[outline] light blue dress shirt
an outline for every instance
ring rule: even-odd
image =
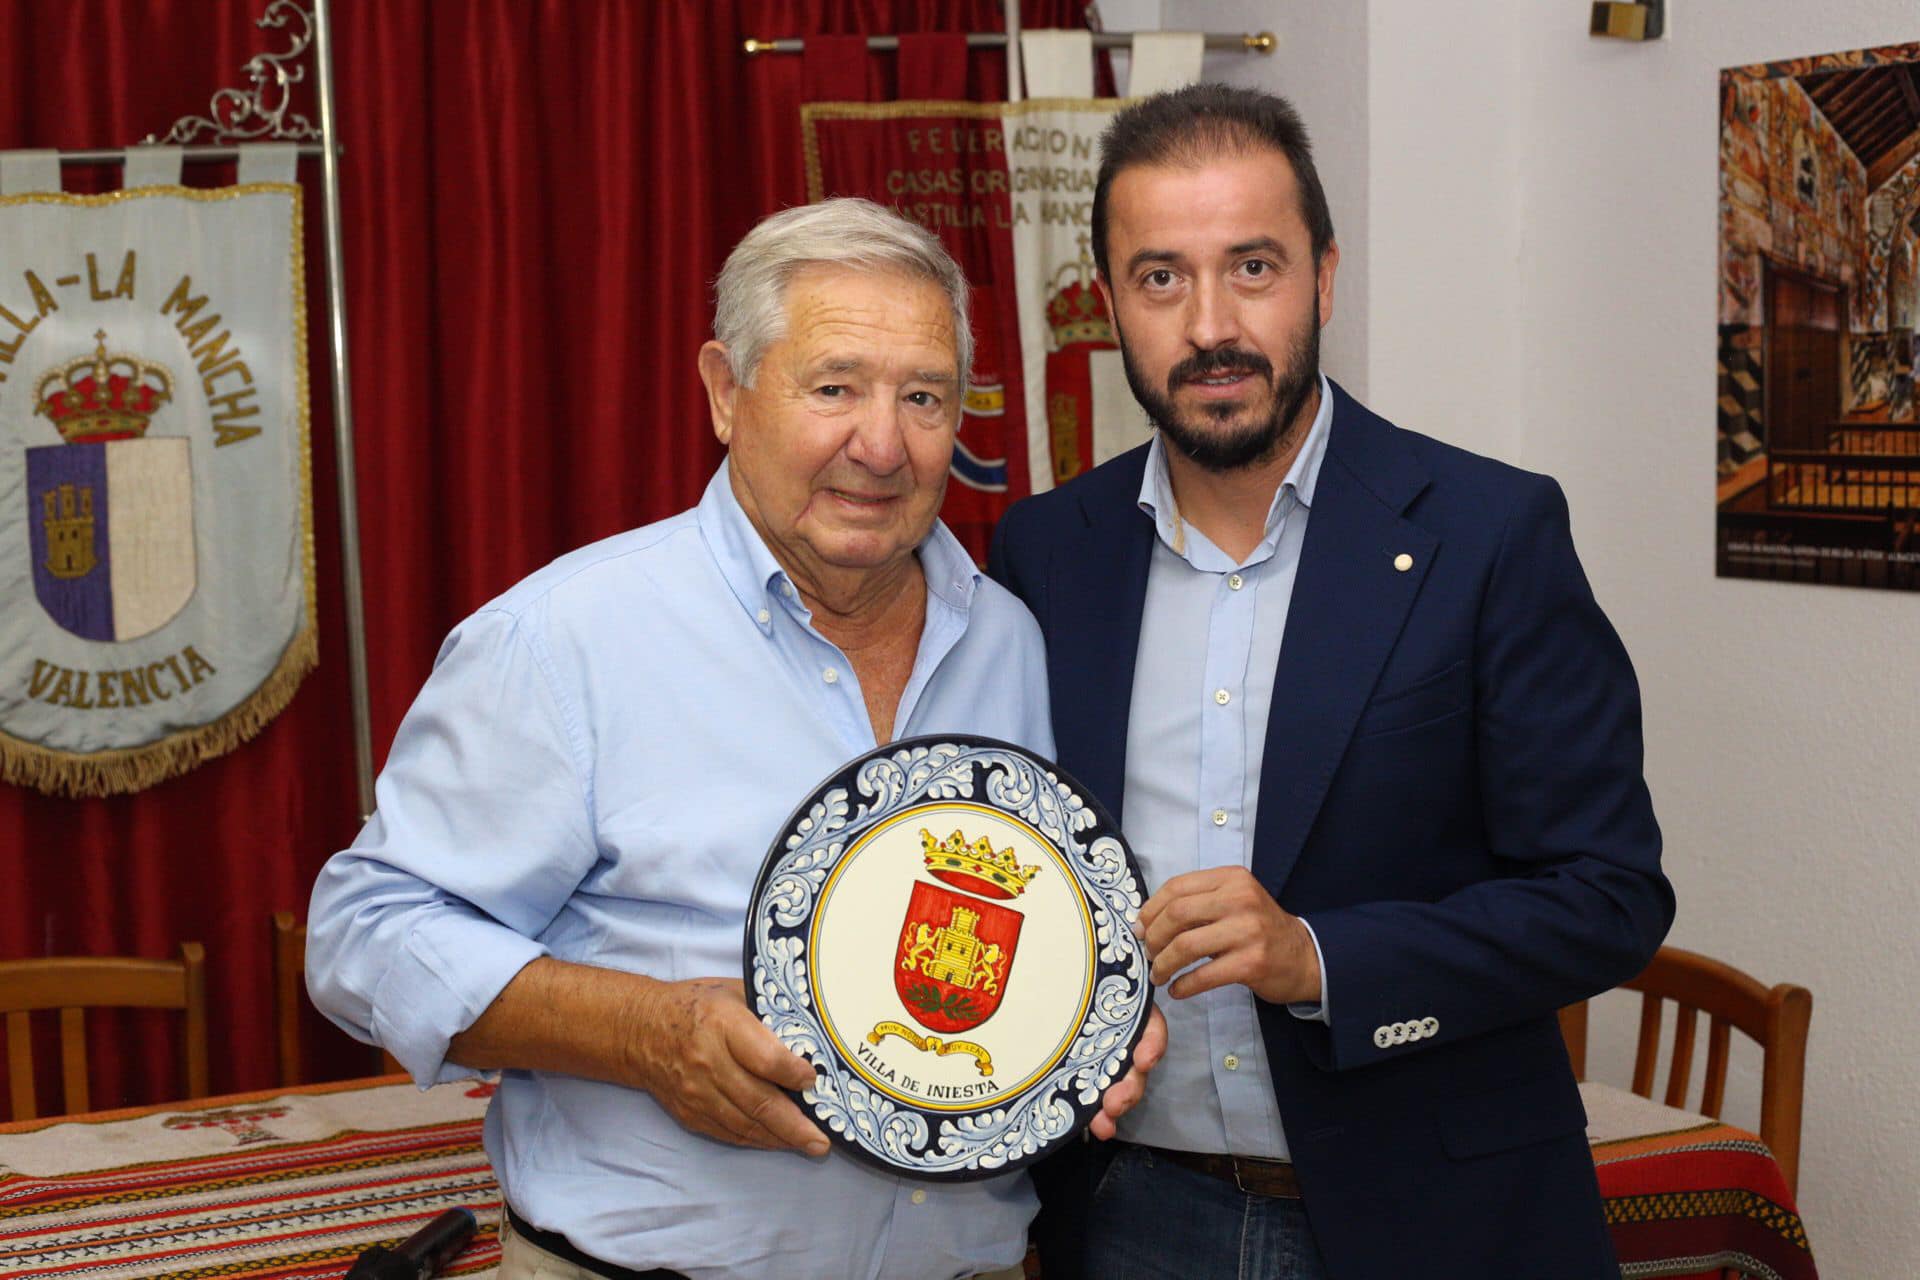
[[[400,729],[377,787],[378,810],[355,842],[322,869],[310,910],[307,981],[318,1005],[347,1032],[385,1046],[423,1083],[473,1074],[445,1059],[450,1038],[472,1023],[523,965],[541,955],[672,979],[740,975],[747,899],[769,845],[798,802],[844,761],[877,745],[851,663],[810,625],[810,613],[737,504],[723,464],[696,509],[573,552],[525,580],[455,628]],[[556,1074],[507,1070],[485,1121],[486,1148],[508,1199],[523,1216],[609,1263],[716,1277],[958,1277],[1018,1262],[1036,1201],[1024,1173],[961,1184],[922,1182],[878,1172],[836,1149],[824,1159],[740,1148],[685,1131],[647,1093]],[[938,524],[919,552],[928,590],[924,630],[893,736],[955,731],[1000,737],[1052,755],[1042,638],[1026,608],[978,571],[949,530]]]
[[[1151,443],[1139,501],[1156,525],[1129,712],[1123,828],[1151,891],[1187,871],[1251,865],[1261,770],[1279,653],[1332,411],[1332,393],[1322,377],[1318,411],[1269,509],[1261,542],[1237,563],[1178,514],[1162,439],[1157,432]],[[1168,1046],[1141,1104],[1119,1122],[1123,1140],[1170,1149],[1280,1158],[1288,1155],[1253,995],[1245,986],[1232,985],[1180,1000],[1158,1000],[1168,1024]],[[1320,1005],[1290,1005],[1296,1016],[1326,1019],[1325,991]]]

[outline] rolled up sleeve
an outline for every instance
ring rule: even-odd
[[[351,1035],[387,1049],[423,1086],[472,1073],[445,1060],[450,1040],[477,1019],[525,964],[548,952],[540,937],[596,861],[591,776],[581,720],[565,693],[540,636],[541,608],[519,613],[485,609],[460,625],[446,640],[425,686],[401,725],[376,790],[377,810],[352,846],[330,858],[317,880],[309,912],[306,982],[317,1007]]]

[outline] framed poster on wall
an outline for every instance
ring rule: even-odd
[[[1920,588],[1920,420],[1915,393],[1916,321],[1920,319],[1920,43],[1727,68],[1720,80],[1720,199],[1717,340],[1716,571],[1718,575],[1909,590]]]

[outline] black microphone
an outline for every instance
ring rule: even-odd
[[[363,1252],[347,1275],[346,1280],[430,1280],[465,1247],[477,1230],[476,1216],[465,1207],[443,1211],[395,1248],[376,1244]]]

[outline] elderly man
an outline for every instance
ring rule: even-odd
[[[698,353],[715,432],[730,452],[696,509],[574,552],[519,584],[455,628],[391,748],[372,821],[321,873],[311,908],[307,979],[317,1004],[350,1033],[386,1047],[423,1083],[504,1067],[485,1142],[510,1208],[501,1276],[966,1276],[1019,1262],[1035,1201],[1023,1173],[956,1185],[889,1176],[838,1153],[784,1091],[807,1087],[814,1072],[751,1015],[738,980],[746,902],[765,849],[798,797],[846,759],[902,735],[980,733],[1051,751],[1040,635],[1026,610],[978,571],[937,518],[970,358],[966,281],[932,236],[866,201],[837,200],[772,216],[741,241],[718,280],[715,338]],[[1139,1092],[1133,1076],[1109,1092],[1101,1133]]]
[[[995,549],[996,574],[1030,604],[1047,635],[1058,760],[1117,813],[1154,892],[1139,917],[1173,1035],[1151,1097],[1122,1124],[1123,1143],[1074,1151],[1041,1181],[1049,1222],[1040,1232],[1048,1280],[1069,1276],[1375,1280],[1404,1276],[1594,1280],[1616,1277],[1577,1091],[1554,1012],[1638,973],[1657,948],[1675,910],[1642,767],[1638,692],[1625,651],[1590,592],[1574,551],[1565,501],[1555,483],[1392,426],[1319,374],[1318,330],[1332,318],[1339,250],[1304,128],[1288,103],[1251,91],[1202,84],[1135,103],[1109,125],[1092,208],[1093,248],[1131,384],[1159,428],[1152,443],[1007,513]],[[1487,388],[1487,412],[1510,410],[1504,387]]]

